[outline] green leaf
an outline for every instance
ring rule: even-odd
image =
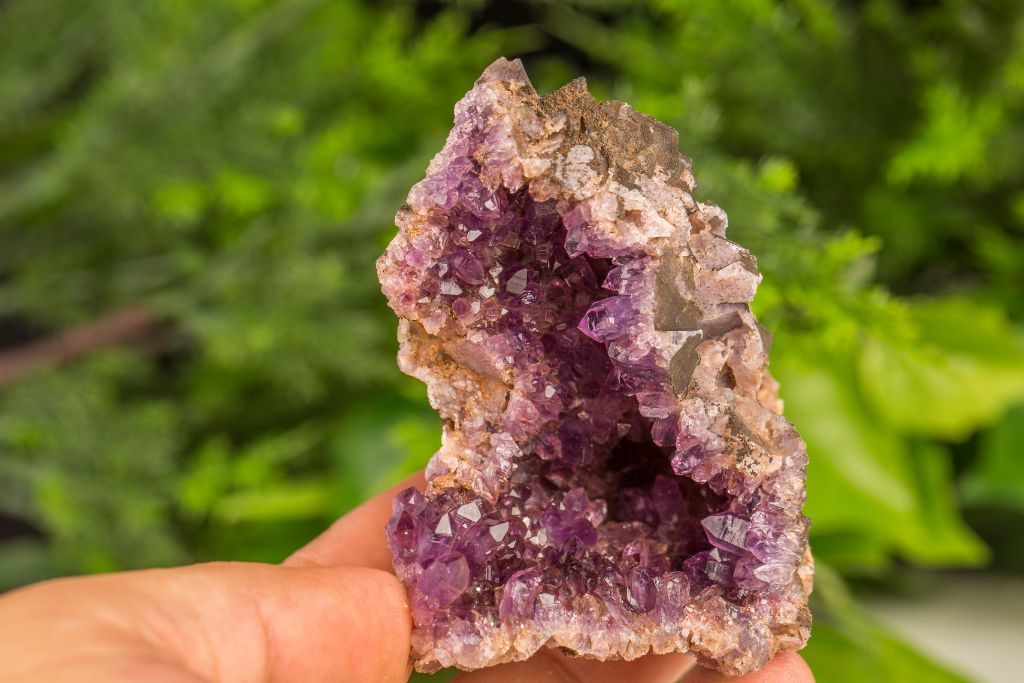
[[[953,492],[948,485],[948,453],[911,447],[901,436],[875,418],[858,391],[852,359],[825,353],[810,355],[798,353],[806,340],[786,339],[786,346],[777,343],[773,368],[780,380],[787,413],[805,440],[809,451],[807,515],[813,520],[812,535],[834,539],[819,551],[835,550],[837,555],[822,558],[847,567],[859,566],[878,570],[879,544],[918,563],[976,565],[986,558],[985,548],[959,519]],[[835,543],[844,536],[864,536],[872,541],[861,543]]]
[[[869,616],[856,604],[837,574],[825,564],[819,562],[816,568],[815,591],[812,601],[814,620],[811,637],[807,646],[802,652],[818,681],[842,681],[846,683],[876,683],[882,681],[927,681],[931,683],[967,683],[968,679],[922,654]]]
[[[947,82],[934,85],[925,97],[926,119],[919,133],[900,149],[890,162],[887,177],[893,184],[905,184],[917,179],[928,179],[944,183],[950,183],[964,177],[975,178],[988,176],[987,156],[994,132],[1002,125],[1004,113],[996,100],[988,98],[973,103],[955,84]]]
[[[268,434],[248,445],[233,457],[232,468],[235,484],[241,488],[259,487],[273,482],[284,473],[284,468],[307,456],[317,443],[323,439],[322,427],[314,423],[305,423],[285,431]]]
[[[328,517],[334,508],[335,488],[331,481],[303,481],[299,480],[254,488],[227,495],[216,503],[212,508],[211,513],[218,520],[228,524],[235,524],[241,522],[295,520]]]
[[[1003,421],[984,435],[976,463],[963,479],[962,490],[967,502],[977,505],[995,505],[1024,511],[1024,405],[1018,405],[1009,411]]]
[[[191,517],[201,518],[209,513],[210,509],[232,488],[233,477],[230,448],[226,438],[218,437],[207,440],[195,455],[191,467],[187,470],[178,483],[177,500],[184,513]]]
[[[926,564],[943,565],[959,561],[969,565],[982,565],[990,559],[990,552],[984,543],[962,519],[955,489],[952,459],[947,449],[936,444],[915,441],[911,443],[911,461],[921,508],[921,535],[915,538],[913,558]],[[941,544],[931,543],[929,539],[943,539]]]
[[[209,515],[225,523],[234,524],[243,521],[274,521],[327,516],[331,511],[332,487],[325,481],[307,481],[289,477],[288,467],[307,457],[322,438],[322,428],[315,424],[307,423],[286,431],[266,435],[241,449],[231,450],[228,440],[222,436],[209,439],[195,455],[191,467],[178,484],[178,499],[183,511],[190,516],[199,519]]]
[[[216,179],[216,185],[219,198],[225,208],[241,216],[246,216],[258,213],[266,208],[272,202],[274,189],[272,185],[263,179],[232,169],[223,169]]]
[[[902,432],[960,441],[980,427],[995,421],[1011,404],[1024,395],[1024,346],[1019,342],[1016,331],[998,311],[977,303],[958,299],[915,301],[910,312],[918,333],[914,340],[874,337],[865,338],[858,366],[858,378],[862,390],[880,416]]]
[[[844,531],[819,531],[812,527],[812,548],[815,555],[848,575],[882,577],[891,564],[891,543],[886,539],[880,539],[856,530]]]
[[[440,446],[440,427],[437,415],[426,405],[424,388],[419,383],[410,381],[408,386],[414,386],[421,399],[415,402],[398,395],[377,397],[353,409],[339,425],[332,449],[341,489],[338,513],[342,512],[424,466],[431,456]]]
[[[206,209],[209,203],[205,187],[200,184],[183,181],[179,182],[171,181],[161,185],[156,191],[154,199],[156,214],[175,223],[186,224],[197,221]]]

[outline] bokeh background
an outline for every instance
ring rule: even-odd
[[[407,2],[359,0],[0,0],[0,588],[48,577],[221,558],[278,561],[337,516],[424,463],[439,444],[439,425],[420,386],[395,368],[395,322],[378,290],[373,262],[394,231],[393,214],[448,132],[454,103],[497,55],[522,56],[539,91],[549,91],[582,73],[597,97],[622,99],[676,127],[706,197],[727,208],[732,238],[757,253],[765,277],[754,307],[776,338],[772,359],[789,415],[810,445],[808,505],[818,566],[814,634],[805,654],[821,681],[962,681],[976,675],[955,641],[992,619],[979,596],[1024,572],[1024,14],[1020,0],[645,0]],[[936,612],[950,623],[954,640],[946,653],[892,620],[950,594],[950,581],[966,595],[961,612]]]

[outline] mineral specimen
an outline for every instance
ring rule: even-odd
[[[767,372],[769,337],[748,308],[761,278],[752,254],[724,238],[727,217],[716,205],[694,201],[695,181],[673,130],[619,102],[595,102],[580,79],[545,97],[538,96],[518,61],[497,60],[456,107],[454,129],[396,217],[399,232],[377,264],[383,290],[400,320],[400,369],[424,382],[443,423],[443,445],[428,465],[426,493],[410,489],[397,496],[387,534],[398,576],[408,587],[414,620],[412,661],[421,672],[449,666],[471,669],[529,657],[545,645],[597,659],[634,658],[649,652],[691,651],[705,664],[734,675],[763,666],[780,649],[802,647],[810,633],[807,600],[813,572],[803,515],[805,446],[782,412],[776,383]]]

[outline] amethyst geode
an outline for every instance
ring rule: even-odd
[[[427,384],[431,403],[443,419],[443,445],[427,466],[428,491],[408,490],[398,495],[387,531],[397,573],[408,588],[415,622],[412,659],[421,672],[448,666],[472,669],[528,657],[544,646],[597,659],[632,658],[651,652],[694,652],[704,664],[733,675],[762,667],[780,648],[801,648],[810,633],[807,600],[813,573],[803,515],[805,446],[782,412],[776,383],[767,372],[769,337],[748,308],[761,278],[751,253],[725,239],[726,215],[716,206],[694,201],[690,161],[678,153],[676,132],[620,102],[595,102],[580,79],[545,97],[538,96],[518,61],[497,60],[456,107],[455,128],[396,218],[401,229],[377,264],[384,292],[399,318],[400,368]]]

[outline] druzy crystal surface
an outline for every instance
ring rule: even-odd
[[[563,653],[610,660],[673,651],[693,651],[705,665],[733,674],[755,670],[782,648],[801,648],[810,633],[807,601],[812,575],[804,502],[805,446],[782,412],[776,384],[767,370],[769,337],[748,308],[761,277],[751,254],[725,238],[726,216],[717,206],[695,201],[690,161],[678,153],[676,132],[620,102],[595,102],[580,79],[545,97],[537,96],[520,63],[501,59],[490,66],[456,108],[454,129],[397,216],[399,232],[377,264],[383,290],[399,319],[400,367],[426,383],[431,402],[443,420],[443,442],[427,468],[428,489],[403,491],[386,530],[397,574],[408,588],[415,626],[412,659],[421,672],[448,666],[472,669],[528,657],[544,646],[560,647]]]

